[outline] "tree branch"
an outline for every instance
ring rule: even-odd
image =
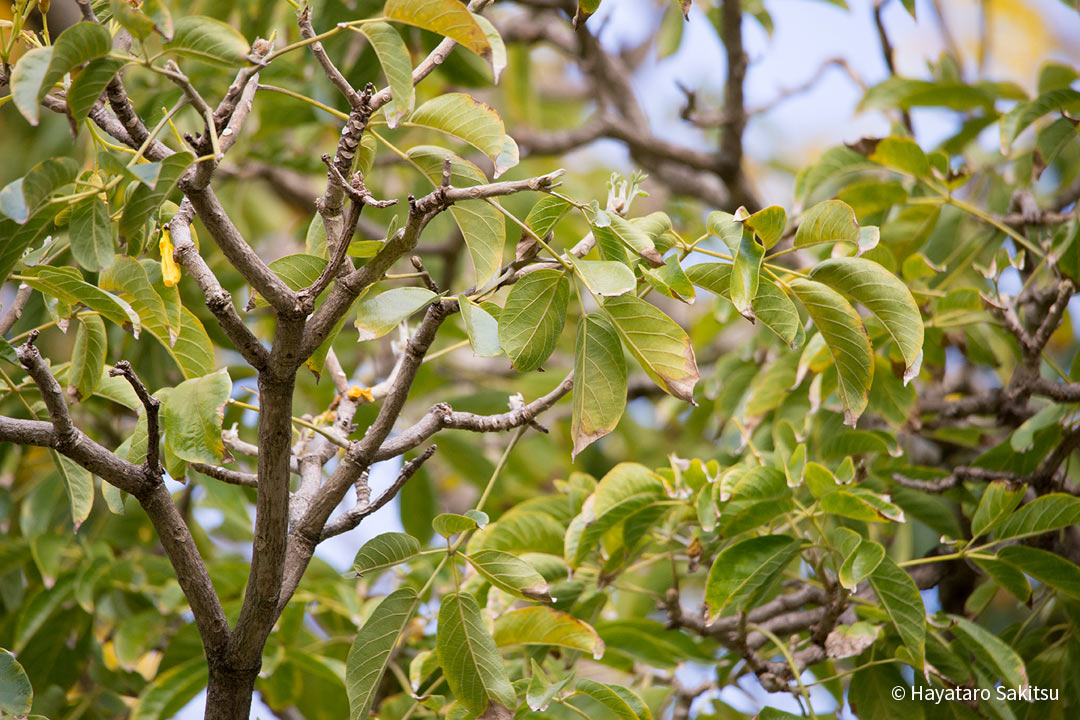
[[[160,401],[150,393],[135,373],[128,361],[122,359],[108,372],[111,377],[122,376],[129,382],[144,407],[147,423],[147,450],[145,462],[145,467],[149,476],[155,478],[161,478],[164,471],[160,463],[159,454],[160,438],[159,421]]]

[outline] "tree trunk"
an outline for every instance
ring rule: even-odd
[[[240,671],[222,667],[215,668],[212,666],[210,670],[204,720],[249,720],[255,680],[258,674],[258,668]]]

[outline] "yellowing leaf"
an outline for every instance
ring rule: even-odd
[[[484,58],[489,59],[492,53],[492,47],[485,32],[465,5],[458,0],[387,0],[382,14],[389,19],[425,29],[451,39]]]

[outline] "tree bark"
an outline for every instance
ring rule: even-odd
[[[211,663],[204,716],[204,720],[249,720],[255,680],[258,674],[258,669],[236,670]]]

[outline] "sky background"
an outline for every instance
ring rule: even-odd
[[[776,26],[771,36],[753,19],[744,20],[744,43],[751,60],[745,85],[748,108],[766,105],[789,89],[803,85],[830,58],[843,57],[868,86],[883,80],[887,74],[873,21],[873,0],[849,0],[849,11],[822,0],[764,0]],[[795,168],[812,162],[822,150],[836,144],[889,133],[889,122],[881,113],[855,113],[861,92],[844,71],[835,67],[827,71],[812,89],[791,97],[768,112],[751,118],[745,137],[749,173],[760,195],[772,203],[791,206],[793,186],[790,174],[769,170],[769,162],[779,159]],[[685,99],[677,84],[699,91],[703,99],[722,97],[725,69],[724,50],[696,0],[677,52],[659,61],[653,50],[634,77],[635,89],[657,135],[689,146],[705,146],[708,138],[677,117]],[[987,75],[997,80],[1012,80],[1032,93],[1040,64],[1052,59],[1080,65],[1080,16],[1059,0],[989,0],[992,20]],[[883,12],[901,76],[927,77],[927,63],[936,61],[946,46],[930,0],[917,1],[916,23],[896,0],[890,1]],[[655,34],[666,3],[650,0],[606,0],[588,24],[610,50],[640,46]],[[355,529],[319,546],[316,554],[341,571],[347,570],[357,549],[375,534],[402,530],[396,499]],[[978,39],[978,0],[941,0],[949,29],[967,62],[965,68],[971,78]],[[933,146],[956,128],[947,115],[927,109],[913,112],[917,140],[925,147]],[[740,711],[756,712],[765,696],[753,680],[747,678],[741,688],[726,688],[721,696]],[[589,160],[630,169],[623,148],[614,142],[600,142],[584,153]],[[396,464],[377,464],[371,475],[373,497],[396,476]],[[176,717],[182,720],[201,719],[206,696],[200,695]],[[835,704],[823,689],[815,688],[812,697],[816,711],[830,712]],[[770,705],[799,712],[790,695],[767,696]],[[711,669],[691,666],[682,672],[688,684],[700,681]],[[250,717],[268,720],[275,716],[256,699]],[[931,612],[938,606],[932,592],[924,598]],[[995,146],[996,128],[985,139],[991,148]],[[199,519],[214,524],[212,512]]]

